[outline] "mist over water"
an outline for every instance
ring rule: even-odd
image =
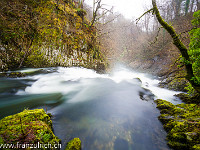
[[[112,73],[108,74],[97,74],[95,71],[83,68],[63,68],[61,67],[55,68],[31,69],[21,70],[21,72],[30,72],[29,76],[22,78],[11,79],[1,78],[0,89],[0,103],[1,117],[18,112],[28,107],[31,108],[44,108],[53,114],[54,133],[62,140],[63,149],[69,140],[75,137],[79,137],[82,141],[83,146],[83,150],[123,150],[133,150],[138,149],[142,150],[151,149],[169,149],[165,142],[166,134],[161,124],[157,119],[159,112],[156,107],[153,100],[158,98],[165,99],[174,103],[181,103],[173,95],[179,93],[157,87],[159,80],[155,77],[146,74],[135,72],[121,66],[114,69]]]

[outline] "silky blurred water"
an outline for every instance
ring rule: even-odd
[[[157,87],[159,81],[154,77],[142,73],[138,73],[123,67],[115,68],[111,74],[97,74],[95,71],[83,68],[66,68],[58,67],[54,68],[25,69],[19,71],[30,74],[28,76],[21,78],[0,78],[0,116],[1,118],[8,115],[22,111],[25,108],[43,108],[53,114],[53,119],[54,132],[62,141],[62,147],[64,148],[68,141],[75,137],[79,137],[82,141],[82,150],[160,150],[169,149],[165,141],[166,133],[163,129],[162,124],[158,121],[159,111],[157,110],[153,100],[158,98],[165,99],[175,104],[180,103],[181,102],[172,95],[179,93],[178,92],[171,91]]]

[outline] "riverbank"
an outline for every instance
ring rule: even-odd
[[[191,150],[200,150],[200,117],[199,119],[200,113],[200,107],[199,103],[200,101],[200,97],[198,93],[192,93],[192,89],[189,89],[189,85],[188,81],[184,77],[186,76],[186,72],[183,70],[176,71],[179,69],[173,67],[169,68],[165,67],[161,64],[156,63],[148,66],[142,65],[135,68],[138,70],[144,71],[145,66],[146,67],[145,71],[150,72],[149,73],[160,77],[159,87],[175,91],[181,91],[183,92],[175,95],[175,96],[181,99],[182,103],[177,105],[174,105],[168,101],[163,100],[159,99],[154,102],[157,103],[157,107],[160,111],[160,115],[158,118],[163,124],[163,126],[167,133],[167,138],[166,138],[171,149],[180,150],[186,149]],[[186,94],[187,91],[190,94]],[[169,66],[171,65],[166,65]]]
[[[159,99],[154,102],[157,103],[157,108],[161,110],[160,111],[161,115],[158,118],[163,124],[164,129],[168,132],[167,138],[168,144],[171,148],[178,150],[188,149],[189,150],[199,150],[200,148],[200,117],[199,119],[200,113],[200,106],[197,104],[182,104],[174,105],[171,103],[167,101]]]
[[[42,109],[36,109],[32,110],[25,110],[22,112],[12,115],[6,117],[0,120],[0,143],[1,149],[10,149],[14,148],[21,149],[21,148],[26,149],[32,148],[37,149],[61,149],[62,145],[61,146],[61,141],[58,137],[54,135],[53,131],[51,117],[53,116],[50,114],[46,114],[44,110]],[[75,138],[69,142],[66,148],[66,150],[80,150],[81,148],[81,142],[79,138]]]

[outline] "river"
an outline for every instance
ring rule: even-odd
[[[170,149],[166,143],[166,133],[158,119],[159,113],[153,100],[158,98],[165,99],[175,104],[180,103],[180,100],[176,99],[173,95],[179,93],[158,87],[159,80],[155,77],[143,73],[139,73],[121,66],[122,67],[115,68],[111,74],[98,74],[94,71],[88,69],[75,67],[71,68],[64,68],[60,67],[52,68],[27,69],[19,70],[20,72],[29,73],[26,77],[18,78],[0,78],[0,118],[19,112],[26,108],[32,109],[37,108],[43,108],[54,116],[52,117],[54,133],[62,140],[63,149],[68,141],[75,137],[79,137],[82,141],[82,149],[85,150],[166,150]]]

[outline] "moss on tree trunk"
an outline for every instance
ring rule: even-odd
[[[187,73],[186,79],[190,82],[194,89],[199,93],[200,93],[200,85],[198,83],[193,71],[192,64],[190,60],[189,54],[188,53],[188,49],[186,47],[179,38],[179,37],[175,31],[173,27],[163,20],[160,14],[156,4],[156,0],[152,0],[153,10],[154,14],[155,14],[158,21],[163,27],[164,28],[166,29],[171,36],[173,40],[174,45],[178,48],[181,54],[184,59],[184,63]]]

